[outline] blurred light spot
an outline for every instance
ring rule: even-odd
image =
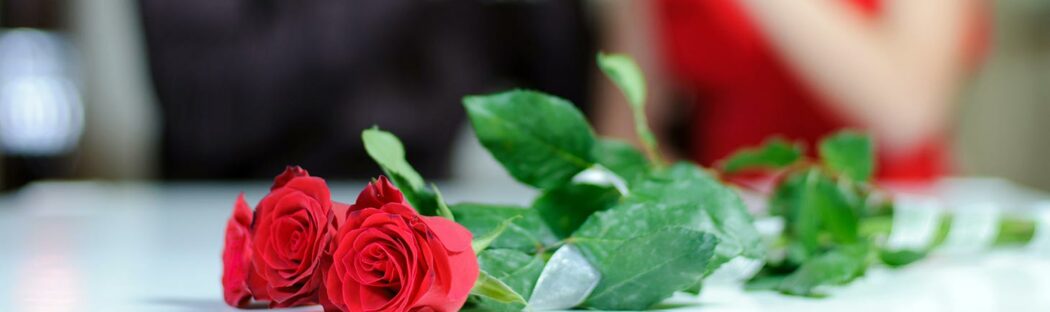
[[[68,50],[63,38],[53,34],[35,30],[19,29],[0,34],[0,148],[4,153],[16,155],[53,155],[67,152],[76,147],[83,129],[83,108],[77,87],[70,78],[72,70]]]

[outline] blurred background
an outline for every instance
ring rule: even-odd
[[[380,171],[365,154],[358,134],[375,124],[400,136],[408,148],[408,159],[427,178],[484,181],[506,177],[473,140],[460,103],[461,96],[517,88],[536,89],[568,99],[583,109],[600,133],[634,141],[625,103],[594,65],[597,51],[627,53],[638,59],[648,77],[650,121],[671,157],[711,165],[730,151],[775,135],[811,142],[839,127],[867,129],[880,139],[880,178],[921,180],[960,175],[1004,177],[1035,188],[1050,190],[1050,136],[1050,2],[1041,0],[953,1],[856,0],[793,5],[770,0],[552,1],[466,0],[399,1],[259,0],[0,0],[0,189],[10,192],[36,180],[77,179],[172,181],[270,179],[287,164],[298,164],[329,179],[368,179]]]

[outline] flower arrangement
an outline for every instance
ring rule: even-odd
[[[223,281],[225,301],[231,306],[247,307],[252,299],[269,302],[269,307],[286,307],[320,304],[328,311],[456,311],[464,304],[478,274],[477,258],[471,248],[471,232],[452,221],[441,217],[420,216],[397,189],[383,176],[368,185],[351,206],[331,201],[329,190],[323,179],[311,176],[301,167],[288,167],[275,181],[270,193],[264,197],[253,214],[241,194],[238,198],[226,231],[227,243],[223,254],[224,272]]]
[[[574,309],[645,310],[680,291],[699,293],[703,280],[736,258],[763,265],[761,271],[747,283],[751,289],[774,289],[786,294],[814,296],[819,286],[845,284],[861,275],[874,259],[896,267],[922,258],[926,250],[893,250],[881,244],[878,224],[894,211],[891,204],[878,201],[871,183],[873,145],[869,137],[849,131],[831,136],[820,145],[820,162],[805,159],[799,146],[776,138],[761,147],[743,150],[722,162],[717,171],[688,163],[666,164],[645,121],[644,108],[646,88],[639,67],[627,56],[599,54],[598,66],[622,90],[634,114],[635,128],[644,148],[597,136],[581,113],[568,101],[539,92],[520,90],[464,98],[462,102],[478,140],[514,179],[540,192],[526,207],[480,203],[446,203],[437,187],[427,183],[406,160],[404,147],[395,135],[375,127],[361,132],[366,151],[386,174],[369,183],[352,204],[335,203],[324,180],[292,166],[276,177],[269,193],[253,211],[242,195],[238,197],[227,225],[222,283],[227,304],[247,308],[253,301],[268,302],[271,308],[321,304],[326,311],[456,311],[462,309],[502,311]],[[787,231],[772,244],[765,244],[736,189],[722,178],[755,168],[785,171],[769,201],[774,215],[785,219]]]

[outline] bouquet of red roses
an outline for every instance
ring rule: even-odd
[[[463,105],[478,140],[514,179],[539,191],[530,206],[473,203],[446,204],[437,188],[427,184],[406,160],[404,147],[394,134],[376,128],[364,130],[361,138],[367,152],[385,173],[362,191],[353,206],[332,202],[325,182],[293,166],[277,177],[271,191],[253,213],[243,198],[238,200],[227,231],[223,282],[227,303],[242,308],[254,299],[278,307],[321,304],[329,311],[454,311],[465,307],[496,311],[563,310],[577,307],[606,310],[644,310],[680,291],[698,292],[703,279],[733,260],[746,264],[761,260],[766,250],[741,199],[710,171],[690,163],[666,164],[661,158],[644,116],[644,82],[636,64],[625,56],[599,55],[599,66],[623,91],[633,111],[643,150],[622,142],[596,136],[581,112],[566,100],[534,91],[518,90],[464,98]]]
[[[479,273],[477,259],[471,245],[471,232],[447,218],[422,216],[405,200],[402,193],[382,176],[365,187],[352,206],[332,201],[325,181],[298,167],[289,167],[276,178],[270,192],[263,198],[253,213],[243,195],[238,197],[226,230],[226,242],[223,254],[224,273],[222,279],[225,301],[232,306],[246,307],[252,300],[268,301],[270,308],[320,304],[328,311],[455,311],[463,306]]]

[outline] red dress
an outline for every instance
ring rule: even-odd
[[[687,86],[698,94],[690,126],[693,138],[691,154],[696,161],[709,166],[740,148],[759,144],[768,137],[776,135],[805,142],[810,153],[816,150],[813,145],[822,137],[842,128],[855,127],[830,110],[779,57],[736,0],[656,0],[659,27],[668,68]],[[946,173],[949,165],[946,140],[938,138],[903,156],[891,159],[880,153],[877,169],[878,178],[884,180],[928,180]],[[846,0],[872,19],[880,15],[880,0]]]

